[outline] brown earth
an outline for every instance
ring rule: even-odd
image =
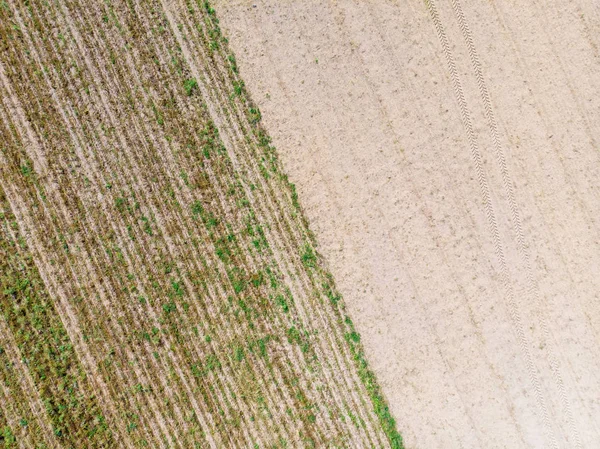
[[[365,360],[363,347],[332,279],[314,249],[314,239],[291,186],[239,76],[236,62],[218,25],[217,12],[206,2],[171,0],[21,2],[0,1],[0,447],[93,448],[296,448],[401,447],[401,441],[377,383]]]
[[[600,448],[600,287],[599,202],[600,9],[593,1],[552,2],[366,1],[219,0],[216,5],[245,80],[302,201],[326,259],[343,294],[408,448],[478,448],[509,447]]]

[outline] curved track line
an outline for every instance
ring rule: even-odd
[[[485,109],[485,115],[491,132],[496,158],[500,167],[504,187],[509,203],[512,219],[516,234],[519,253],[526,269],[527,281],[527,294],[534,299],[535,304],[540,311],[543,309],[538,286],[534,278],[529,253],[527,249],[519,211],[514,192],[514,184],[510,175],[500,140],[497,124],[493,110],[491,99],[483,74],[480,61],[476,50],[473,38],[460,4],[459,0],[451,0],[452,7],[458,20],[459,26],[464,37]],[[575,447],[581,448],[581,441],[573,419],[571,406],[567,397],[561,374],[560,363],[554,355],[549,344],[548,356],[555,382],[557,384],[575,442]],[[540,321],[544,343],[552,340],[546,321],[542,314]]]
[[[552,448],[558,449],[558,445],[550,419],[542,389],[530,351],[530,345],[524,332],[520,314],[517,308],[506,260],[488,183],[483,166],[482,157],[477,145],[475,134],[462,87],[450,46],[436,7],[433,0],[425,0],[426,5],[436,29],[437,34],[449,69],[453,86],[458,102],[462,120],[466,131],[473,160],[476,170],[479,185],[484,204],[486,216],[494,245],[495,253],[499,263],[501,279],[507,295],[509,310],[518,339],[521,350],[525,358],[530,381],[534,389],[537,404],[541,411],[547,438]]]

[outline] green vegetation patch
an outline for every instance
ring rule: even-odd
[[[21,358],[25,361],[52,425],[55,436],[66,445],[75,445],[82,441],[88,441],[91,447],[114,447],[115,442],[93,394],[83,388],[87,385],[84,372],[51,297],[47,293],[24,239],[21,237],[3,192],[0,189],[0,206],[2,213],[0,224],[0,311],[17,345]],[[2,433],[5,447],[9,447],[14,438],[9,428],[5,427]]]

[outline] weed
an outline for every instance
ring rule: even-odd
[[[196,80],[197,79],[192,78],[184,81],[184,88],[187,96],[191,96],[198,88],[198,84]]]
[[[310,245],[305,245],[304,251],[301,257],[302,261],[303,264],[307,267],[312,268],[316,268],[317,266],[317,260],[316,255],[314,251]]]
[[[167,303],[162,305],[163,311],[167,314],[176,311],[177,307],[176,307],[175,303],[171,302]]]

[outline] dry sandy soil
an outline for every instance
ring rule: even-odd
[[[410,1],[221,0],[215,3],[244,77],[302,200],[324,255],[348,304],[408,448],[600,448],[600,256],[598,212],[600,208],[599,120],[600,106],[600,7],[591,0],[506,2]]]

